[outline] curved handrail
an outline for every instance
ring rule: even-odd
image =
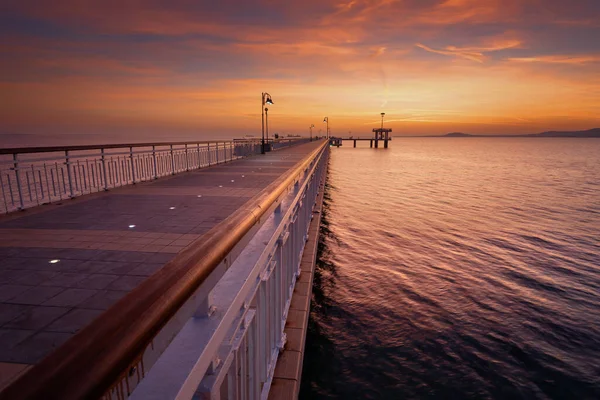
[[[174,146],[206,144],[225,143],[254,142],[260,142],[260,139],[252,138],[247,139],[214,140],[200,141],[174,142],[159,142],[137,143],[110,144],[98,145],[83,145],[63,146],[29,147],[0,148],[0,155],[13,154],[39,153],[50,152],[79,151],[101,149],[128,148],[160,146]],[[305,139],[303,138],[280,138],[279,140],[295,141]]]
[[[78,399],[95,399],[104,395],[107,391],[144,351],[151,341],[208,277],[235,246],[251,229],[317,156],[326,148],[327,142],[323,141],[320,145],[296,165],[293,170],[273,182],[247,203],[181,252],[170,262],[93,321],[55,351],[20,377],[0,394],[0,399],[59,399],[63,400]]]
[[[107,149],[137,147],[168,146],[194,145],[201,144],[228,143],[234,142],[234,140],[211,140],[207,141],[172,142],[159,142],[137,143],[110,144],[100,145],[85,145],[63,146],[33,147],[5,148],[0,148],[0,155],[11,154],[17,153],[18,154],[35,153],[52,152],[75,151],[79,151],[101,149]]]

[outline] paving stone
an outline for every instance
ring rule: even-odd
[[[126,275],[139,266],[142,263],[132,262],[112,262],[114,263],[107,264],[105,268],[98,272],[106,274]]]
[[[106,289],[112,290],[129,291],[133,289],[138,286],[138,285],[147,278],[144,276],[123,276],[111,283]]]
[[[63,343],[70,337],[73,336],[69,333],[55,332],[40,332],[24,340],[10,350],[9,351],[0,353],[0,361],[5,362],[12,362],[28,364],[35,364]]]
[[[78,288],[91,289],[98,289],[96,290],[104,289],[110,284],[120,277],[119,275],[105,274],[92,274],[83,280],[79,282],[74,286]]]
[[[6,285],[0,285],[0,302],[3,302],[9,300],[25,291],[30,289],[32,286],[4,284]]]
[[[103,312],[102,310],[77,308],[72,310],[45,328],[46,331],[75,333],[89,323]]]
[[[274,374],[274,378],[292,379],[296,379],[296,374],[300,367],[301,363],[300,353],[296,351],[284,351],[280,356],[277,362]]]
[[[29,287],[29,289],[12,298],[7,302],[17,304],[40,305],[47,301],[49,299],[55,296],[59,293],[65,290],[64,288],[48,286],[39,286],[35,287]]]
[[[18,317],[32,308],[32,306],[13,304],[0,303],[0,326],[2,326]]]
[[[83,263],[73,270],[82,273],[92,274],[103,273],[109,274],[112,269],[120,268],[128,264],[114,261],[107,261],[91,260]]]
[[[301,328],[285,328],[285,332],[287,336],[287,341],[285,346],[285,350],[296,351],[301,352],[303,348],[303,339],[304,341],[303,332],[303,327]]]
[[[2,328],[0,331],[0,353],[9,350],[28,337],[32,336],[36,332],[33,330],[7,329]]]
[[[45,282],[58,274],[58,272],[54,271],[18,271],[23,273],[20,276],[12,281],[12,282],[16,284],[21,284],[35,286],[39,285]]]
[[[96,291],[98,290],[71,288],[70,288],[65,290],[59,294],[51,298],[42,304],[49,306],[70,307],[74,307],[80,304],[98,292]]]
[[[62,287],[66,288],[71,287],[75,285],[80,281],[86,278],[89,275],[82,273],[70,273],[64,272],[66,273],[60,273],[53,277],[47,281],[41,283],[41,286],[51,286]]]
[[[3,325],[3,328],[7,328],[29,330],[39,330],[50,324],[55,320],[68,312],[69,308],[59,307],[39,306],[31,307],[22,310],[17,317],[12,319],[7,323]]]
[[[105,310],[107,309],[123,297],[128,293],[128,291],[116,290],[102,290],[88,299],[82,303],[79,307],[88,309],[92,309]]]
[[[128,274],[129,275],[140,276],[150,276],[160,269],[165,265],[163,264],[152,264],[142,263],[142,264],[135,268],[131,270]]]
[[[268,396],[268,400],[284,400],[293,399],[297,397],[297,381],[290,379],[274,378],[271,385]]]

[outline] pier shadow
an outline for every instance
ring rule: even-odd
[[[332,292],[336,285],[337,271],[332,255],[330,243],[338,241],[330,228],[329,213],[332,202],[331,191],[336,189],[326,182],[325,187],[317,252],[317,258],[313,280],[312,297],[309,317],[299,399],[310,399],[326,395],[321,388],[330,386],[326,383],[328,377],[339,374],[339,367],[334,363],[335,345],[326,331],[330,318],[329,314],[332,309],[337,307]]]

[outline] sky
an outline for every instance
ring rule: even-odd
[[[574,130],[600,127],[600,0],[265,0],[4,0],[0,8],[1,55],[0,62],[0,135],[98,135],[179,137],[192,135],[230,137],[261,134],[261,92],[269,92],[275,104],[269,107],[269,132],[308,135],[310,125],[315,124],[314,134],[325,129],[323,118],[328,115],[332,135],[366,136],[381,123],[380,112],[386,112],[385,123],[397,135],[441,134],[456,131],[484,134],[531,133],[549,130]]]

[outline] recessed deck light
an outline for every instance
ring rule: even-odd
[[[55,264],[59,262],[61,260],[57,259],[52,259],[54,260],[50,260],[49,263],[51,264]]]
[[[136,225],[132,224],[127,227],[131,229],[136,227]]]
[[[168,209],[173,210],[177,207],[171,207]]]

